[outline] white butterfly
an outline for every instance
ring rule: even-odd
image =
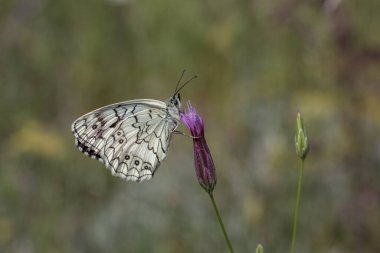
[[[76,144],[80,151],[88,156],[104,163],[107,168],[111,170],[112,174],[126,180],[139,181],[147,180],[151,179],[158,167],[166,157],[171,137],[180,123],[181,101],[179,92],[193,77],[178,89],[179,81],[174,94],[167,102],[150,99],[141,99],[117,103],[100,108],[88,113],[74,121],[72,125],[72,131],[74,134]]]

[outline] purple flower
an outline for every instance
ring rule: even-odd
[[[204,136],[204,124],[203,120],[200,115],[196,112],[195,108],[191,106],[190,102],[188,102],[188,112],[184,113],[181,113],[181,118],[184,123],[190,131],[193,137],[194,154],[195,168],[197,178],[202,188],[206,190],[210,195],[215,187],[217,181],[215,168],[213,160],[209,149]]]

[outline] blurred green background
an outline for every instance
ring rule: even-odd
[[[380,25],[380,1],[309,0],[259,1],[237,0],[202,1],[148,0],[1,0],[0,9],[0,251],[13,253],[58,252],[228,252],[207,195],[199,186],[195,177],[191,139],[174,135],[169,154],[152,181],[141,183],[125,182],[111,175],[102,164],[83,155],[76,149],[70,126],[77,117],[96,108],[115,102],[139,98],[166,99],[171,96],[181,71],[186,68],[188,77],[196,73],[199,77],[182,91],[183,101],[190,100],[205,120],[207,139],[217,167],[218,183],[214,193],[236,252],[254,252],[257,243],[262,243],[268,253],[289,251],[299,162],[294,150],[294,133],[296,113],[302,111],[312,148],[306,165],[296,252],[354,253],[380,253]]]

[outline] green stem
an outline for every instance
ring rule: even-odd
[[[225,228],[219,212],[217,207],[212,193],[209,193],[210,198],[213,205],[214,209],[215,212],[219,223],[225,239],[231,253],[234,253],[234,251],[233,249]]]
[[[298,216],[298,211],[300,202],[300,198],[302,189],[302,185],[304,166],[304,160],[302,159],[298,183],[298,187],[296,200],[296,204],[294,216],[293,232],[292,239],[291,253],[295,253],[294,252],[295,243],[297,226]]]

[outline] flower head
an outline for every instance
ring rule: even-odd
[[[194,155],[195,168],[196,174],[198,181],[203,189],[205,189],[207,193],[212,193],[217,181],[215,168],[211,153],[207,144],[206,140],[204,136],[204,124],[203,120],[200,115],[196,112],[195,108],[191,106],[190,102],[188,102],[188,112],[181,114],[181,118],[184,123],[190,131],[193,137]]]
[[[303,120],[300,113],[297,114],[296,127],[295,142],[296,152],[299,157],[303,160],[305,159],[309,150],[308,138],[307,137],[305,128],[303,122]]]

